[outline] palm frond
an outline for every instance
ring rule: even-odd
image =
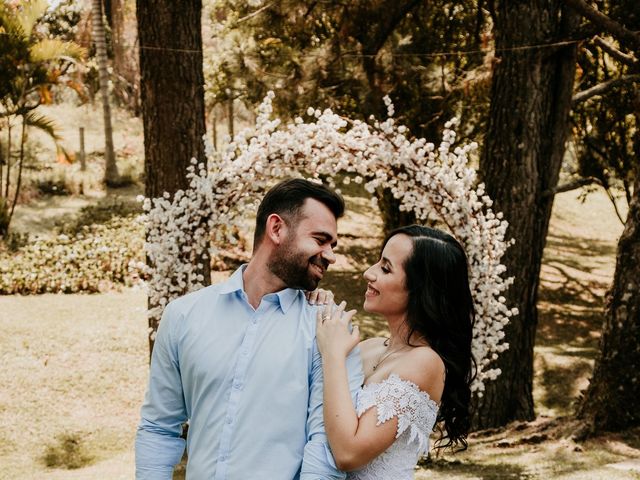
[[[25,41],[29,38],[25,33],[21,23],[17,17],[15,11],[9,8],[4,2],[0,2],[0,34],[7,35],[11,38],[16,39],[20,39],[21,41]]]
[[[45,39],[34,44],[30,49],[30,57],[33,62],[41,62],[62,59],[66,59],[81,60],[86,54],[86,49],[75,43],[70,41],[64,41],[57,39]]]
[[[38,20],[41,18],[49,7],[49,4],[47,0],[31,0],[22,2],[22,9],[18,11],[16,17],[22,28],[26,37],[30,37],[33,29]]]
[[[56,146],[63,139],[58,132],[58,127],[54,120],[51,119],[42,114],[32,111],[24,115],[24,121],[27,126],[30,127],[36,128],[46,133],[56,142]]]

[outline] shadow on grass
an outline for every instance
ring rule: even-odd
[[[365,270],[370,266],[376,263],[380,254],[380,250],[376,242],[376,246],[372,248],[368,246],[355,244],[351,241],[341,239],[341,244],[338,251],[348,257],[352,263],[357,265],[359,271],[358,274],[361,278]],[[331,268],[327,271],[331,274]]]
[[[585,264],[582,260],[587,254],[590,257],[603,257],[608,258],[615,257],[616,250],[616,246],[606,241],[549,233],[546,240],[545,253],[545,262],[559,262],[568,267],[591,273],[594,269]]]
[[[49,468],[80,469],[90,464],[94,461],[94,457],[89,453],[82,435],[78,433],[65,433],[56,437],[53,443],[47,445],[43,460],[44,464]]]
[[[473,474],[475,478],[479,478],[483,480],[493,480],[522,479],[524,480],[536,478],[533,474],[527,472],[523,466],[503,463],[485,464],[470,462],[465,462],[457,460],[451,461],[442,459],[440,460],[428,460],[419,462],[419,468],[432,472],[455,474]]]
[[[536,344],[540,346],[555,346],[570,345],[574,347],[596,348],[602,325],[604,306],[604,295],[609,285],[604,281],[594,280],[595,263],[584,259],[603,258],[603,262],[615,256],[615,247],[608,243],[594,240],[549,234],[545,250],[544,265],[547,271],[542,273],[539,294],[539,324],[537,332]]]
[[[103,224],[116,217],[122,217],[134,214],[139,214],[143,213],[142,204],[133,198],[117,196],[110,196],[98,199],[95,203],[81,208],[78,213],[70,218],[67,214],[56,220],[56,226],[64,233],[76,234],[85,226],[89,226],[93,224]]]
[[[561,347],[569,345],[575,347],[593,349],[597,348],[603,321],[604,306],[602,302],[595,302],[579,307],[575,304],[578,302],[576,294],[566,291],[554,298],[547,289],[541,288],[539,297],[540,301],[538,305],[539,315],[539,323],[536,335],[536,346],[556,346]]]
[[[543,356],[539,356],[537,364],[537,378],[544,390],[541,400],[541,402],[546,408],[553,409],[562,414],[569,414],[573,412],[575,408],[576,397],[579,390],[579,384],[586,378],[590,376],[593,368],[591,362],[581,358],[573,359],[569,359],[567,365],[554,365],[551,367]]]

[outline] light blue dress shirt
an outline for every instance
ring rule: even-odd
[[[149,385],[141,412],[141,419],[136,438],[136,479],[171,479],[173,468],[181,460],[185,442],[180,437],[183,424],[189,419],[187,446],[187,479],[243,480],[342,479],[345,475],[336,468],[324,433],[321,358],[315,341],[316,307],[310,306],[300,290],[288,289],[264,296],[256,310],[250,305],[243,287],[243,265],[225,282],[205,288],[172,301],[166,307],[157,333],[151,362]],[[364,379],[357,347],[346,359],[353,401]]]

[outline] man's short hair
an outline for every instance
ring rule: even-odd
[[[286,221],[295,223],[302,207],[307,198],[312,198],[324,204],[333,214],[336,220],[343,216],[345,207],[343,198],[336,192],[321,184],[302,179],[288,179],[277,184],[268,191],[259,206],[256,219],[256,224],[254,236],[254,248],[258,246],[264,236],[267,218],[274,213],[283,217]]]

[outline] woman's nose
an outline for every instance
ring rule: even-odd
[[[365,279],[366,280],[371,282],[375,281],[376,277],[375,276],[372,272],[372,267],[370,267],[364,272],[363,276]]]

